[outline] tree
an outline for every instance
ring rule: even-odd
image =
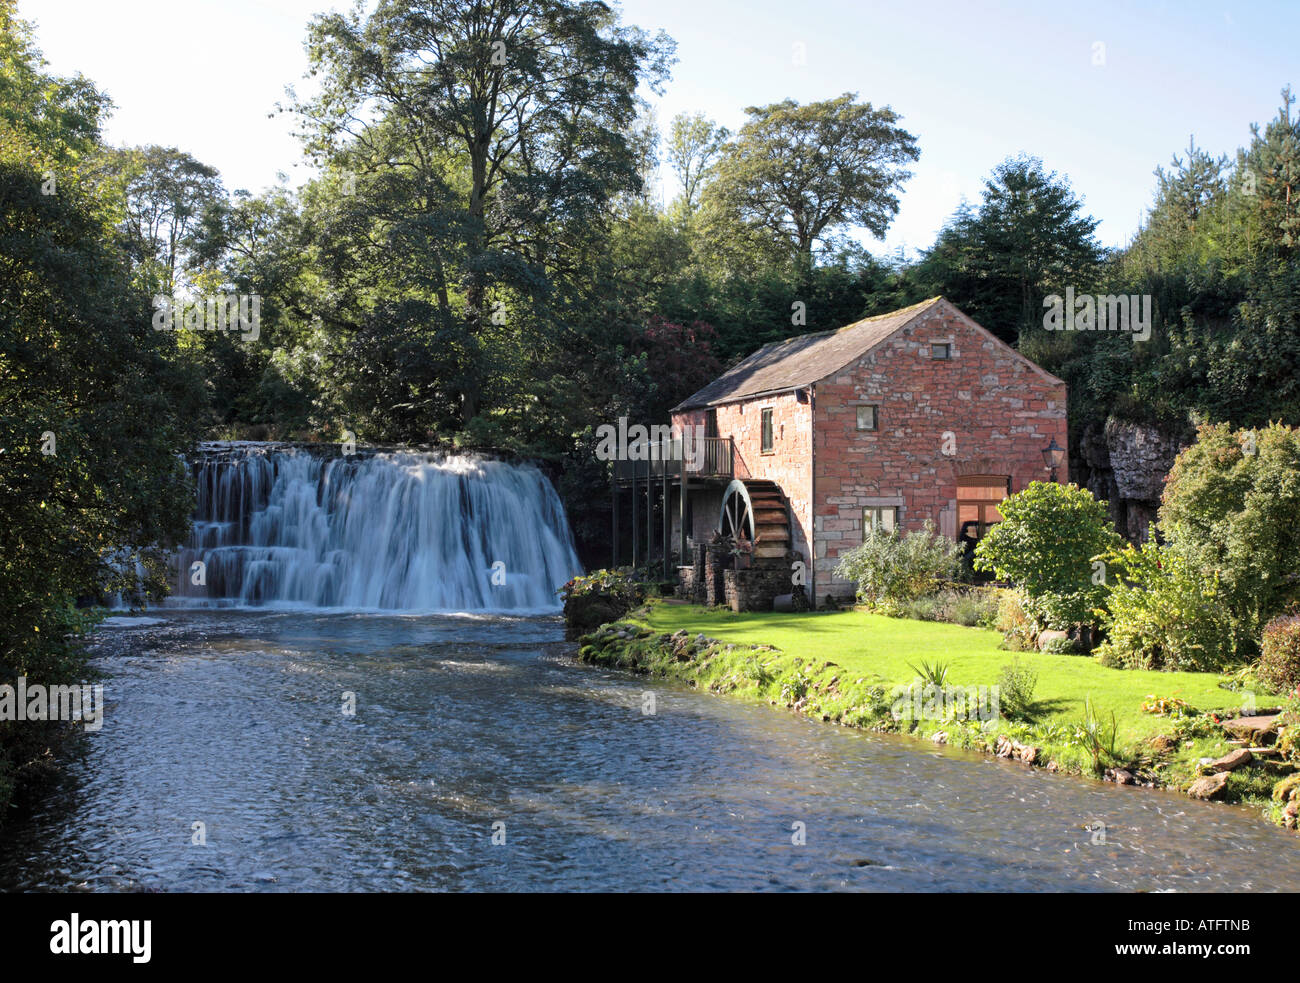
[[[680,113],[671,122],[667,151],[668,160],[682,188],[681,201],[686,214],[693,214],[698,206],[702,186],[712,166],[721,154],[731,135],[727,128],[718,125],[697,111],[693,114]]]
[[[109,168],[122,183],[125,200],[125,213],[122,228],[138,280],[148,292],[172,296],[177,286],[177,274],[186,261],[195,236],[207,212],[224,202],[225,196],[217,170],[174,148],[149,146],[114,152],[109,159]]]
[[[745,110],[749,119],[721,155],[704,196],[720,222],[761,230],[786,253],[796,269],[805,274],[812,270],[817,252],[843,243],[842,233],[854,225],[882,238],[899,206],[897,191],[910,174],[903,166],[920,158],[914,137],[897,125],[901,117],[888,107],[876,109],[869,103],[858,103],[853,92],[836,98],[802,106],[793,100]]]
[[[1096,275],[1103,254],[1093,235],[1098,221],[1082,213],[1083,202],[1074,194],[1067,180],[1045,170],[1039,159],[1020,155],[1000,163],[986,181],[980,208],[962,207],[946,225],[914,274],[929,294],[942,294],[1003,340],[1014,343],[1021,334],[1042,327],[1043,298],[1072,284],[1082,294]]]
[[[22,675],[32,684],[61,685],[86,681],[86,653],[79,637],[89,621],[73,607],[79,597],[133,585],[134,560],[157,560],[157,550],[176,544],[186,532],[194,494],[179,454],[191,445],[201,413],[198,382],[180,367],[173,335],[152,330],[149,298],[130,284],[111,222],[116,206],[105,189],[82,179],[84,163],[99,154],[97,112],[107,101],[84,88],[45,75],[26,26],[12,18],[12,4],[0,4],[6,58],[0,88],[0,373],[0,590],[5,614],[0,623],[0,680],[9,684]],[[59,722],[0,721],[0,819],[12,797],[43,771],[65,731]]]
[[[1226,154],[1215,158],[1190,139],[1185,157],[1173,156],[1170,171],[1158,166],[1154,173],[1157,181],[1155,200],[1143,226],[1127,251],[1126,262],[1144,272],[1178,270],[1186,264],[1204,264],[1214,257],[1205,250],[1217,237],[1206,235],[1206,230],[1220,220],[1219,213],[1226,203],[1228,191]]]
[[[1300,115],[1292,116],[1295,99],[1289,87],[1282,90],[1282,104],[1276,117],[1261,131],[1257,123],[1251,125],[1252,145],[1238,153],[1236,173],[1238,191],[1255,206],[1262,241],[1266,249],[1276,255],[1293,256],[1300,244]]]
[[[620,24],[605,4],[551,0],[443,0],[417,4],[404,0],[382,0],[372,14],[328,14],[314,20],[307,40],[312,74],[321,78],[320,94],[293,106],[305,124],[308,150],[337,170],[354,172],[361,195],[350,208],[360,236],[399,236],[429,283],[419,297],[438,311],[429,329],[450,332],[457,353],[452,374],[438,388],[454,390],[462,425],[478,415],[491,367],[518,341],[496,315],[515,317],[515,332],[540,318],[558,279],[579,275],[570,246],[605,225],[610,204],[619,194],[639,189],[641,155],[631,136],[640,104],[636,91],[643,82],[655,89],[666,75],[672,43]],[[365,312],[328,312],[358,325]],[[407,198],[400,213],[392,191],[400,186]],[[412,284],[401,284],[399,292],[414,301]]]
[[[1233,430],[1230,426],[1206,424],[1199,429],[1195,443],[1181,451],[1168,476],[1159,516],[1159,527],[1171,550],[1185,561],[1200,579],[1218,579],[1238,632],[1239,643],[1243,651],[1255,650],[1263,624],[1300,598],[1300,435],[1300,430],[1274,424],[1259,430]]]
[[[17,17],[17,0],[0,0],[0,124],[25,135],[34,145],[42,148],[55,163],[67,167],[99,152],[100,122],[111,106],[109,98],[84,76],[66,77],[53,76],[44,71],[46,64],[35,44],[30,25]]]
[[[1026,609],[1041,625],[1059,630],[1093,622],[1106,594],[1105,569],[1097,565],[1102,555],[1119,546],[1120,539],[1110,524],[1104,503],[1079,486],[1035,481],[998,505],[1003,518],[976,544],[974,568],[1020,584],[1026,593]]]

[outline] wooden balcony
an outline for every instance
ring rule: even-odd
[[[706,437],[688,441],[685,454],[681,437],[660,442],[644,442],[634,447],[639,460],[618,460],[614,462],[614,480],[619,486],[650,480],[679,481],[684,475],[688,481],[701,480],[729,480],[735,476],[735,456],[734,439],[730,437]]]

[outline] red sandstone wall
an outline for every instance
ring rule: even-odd
[[[811,446],[811,406],[807,403],[800,404],[793,392],[716,407],[719,437],[733,437],[735,441],[735,477],[773,480],[779,485],[790,502],[794,519],[794,549],[809,558],[809,533],[812,527],[810,450]],[[710,492],[698,487],[692,490],[693,516],[691,535],[699,541],[706,541],[714,531],[720,500],[720,490]],[[773,453],[763,454],[761,448],[761,419],[764,408],[773,409]],[[673,415],[675,426],[704,425],[706,411],[697,410]]]
[[[811,449],[811,404],[799,402],[792,392],[717,407],[718,432],[720,436],[732,435],[736,440],[736,477],[771,480],[778,484],[790,502],[794,524],[793,548],[809,560],[812,522]],[[761,452],[761,411],[766,408],[773,409],[773,450],[769,455]]]
[[[852,595],[852,584],[832,579],[841,554],[861,542],[863,506],[898,504],[901,527],[920,528],[928,517],[946,535],[955,536],[956,484],[960,474],[1010,474],[1012,493],[1023,489],[1032,480],[1046,480],[1041,450],[1054,438],[1061,447],[1067,446],[1066,384],[1054,382],[952,311],[941,307],[923,321],[913,324],[842,372],[817,384],[815,395],[817,417],[814,518],[817,597]],[[865,404],[880,405],[878,431],[857,431],[856,407]],[[950,362],[930,359],[929,342],[946,340],[953,346]],[[943,454],[944,431],[955,437],[955,454]],[[1068,481],[1067,469],[1061,467],[1057,480]]]

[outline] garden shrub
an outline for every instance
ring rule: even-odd
[[[1038,677],[1037,672],[1029,666],[1021,663],[1018,658],[1011,663],[1002,667],[998,684],[999,690],[999,705],[1002,715],[1010,720],[1031,721],[1034,715],[1034,703],[1033,696]]]
[[[1216,577],[1237,632],[1237,647],[1246,654],[1253,654],[1264,624],[1300,598],[1300,469],[1300,430],[1274,424],[1262,429],[1234,431],[1226,425],[1204,425],[1198,430],[1197,441],[1179,454],[1168,476],[1159,516],[1161,533],[1170,547],[1202,579]]]
[[[1026,612],[1024,594],[1017,590],[1005,590],[1000,595],[994,627],[1004,635],[1003,647],[1013,651],[1021,651],[1033,648],[1038,634],[1038,629],[1031,616]]]
[[[942,621],[941,615],[944,605],[944,601],[941,595],[935,594],[914,599],[900,605],[900,611],[903,617],[916,620],[931,621]]]
[[[1264,683],[1280,693],[1293,695],[1300,686],[1300,615],[1292,614],[1275,618],[1264,628],[1261,641],[1261,653],[1258,666],[1258,675]]]
[[[998,506],[1003,518],[975,547],[974,569],[993,572],[997,577],[1015,582],[1024,590],[1024,610],[1040,627],[1067,629],[1078,624],[1092,624],[1107,594],[1104,579],[1099,579],[1093,563],[1099,555],[1117,547],[1121,540],[1112,527],[1104,503],[1074,484],[1063,486],[1053,482],[1032,482],[1026,489],[1007,498]]]
[[[836,577],[854,582],[857,586],[857,597],[860,602],[893,613],[902,613],[905,604],[934,591],[945,580],[956,575],[964,546],[935,533],[933,523],[927,521],[923,529],[906,533],[878,531],[867,534],[860,545],[844,554],[835,572]]]
[[[996,621],[999,601],[997,591],[981,588],[962,590],[949,588],[900,604],[900,611],[904,617],[920,620],[951,623],[969,627],[993,627]]]
[[[1080,654],[1082,650],[1080,642],[1068,637],[1052,637],[1042,645],[1042,651],[1051,654],[1064,654],[1071,655]]]
[[[1178,671],[1219,671],[1238,661],[1233,624],[1215,580],[1205,581],[1194,574],[1185,560],[1168,549],[1149,542],[1136,549],[1130,545],[1106,555],[1113,575],[1104,626],[1108,637],[1097,652],[1103,664],[1127,668]]]

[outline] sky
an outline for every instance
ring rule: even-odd
[[[677,65],[662,97],[649,95],[662,130],[678,112],[701,112],[734,130],[745,122],[744,108],[792,98],[806,103],[854,91],[861,100],[892,107],[918,141],[921,155],[901,196],[901,207],[884,240],[862,240],[876,255],[927,248],[963,198],[978,203],[983,180],[1001,159],[1023,152],[1042,158],[1048,169],[1066,177],[1099,223],[1097,234],[1104,246],[1124,245],[1138,228],[1154,190],[1153,171],[1194,140],[1213,153],[1233,154],[1250,139],[1250,122],[1265,123],[1276,114],[1283,85],[1300,86],[1300,0],[1254,0],[1246,3],[1089,0],[1085,3],[940,0],[622,0],[624,22],[667,33],[677,41]],[[54,72],[84,72],[117,104],[104,136],[115,145],[173,145],[220,169],[226,188],[259,191],[285,174],[294,187],[311,176],[286,115],[274,115],[288,85],[303,84],[305,27],[314,14],[351,5],[319,0],[18,0],[21,15],[37,24],[37,40]],[[671,199],[676,185],[665,172],[662,193]]]

